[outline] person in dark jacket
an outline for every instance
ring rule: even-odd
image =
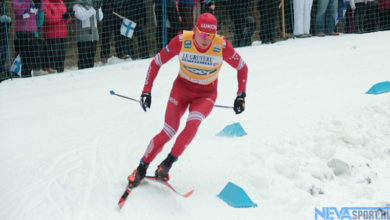
[[[127,47],[128,49],[131,40],[125,36],[121,35],[119,31],[122,23],[122,18],[121,18],[114,14],[114,12],[120,14],[122,5],[122,0],[103,0],[102,9],[104,16],[102,28],[102,36],[100,56],[103,63],[106,63],[108,58],[110,57],[110,40],[112,35],[114,35],[115,48],[116,54],[118,58],[125,59],[130,57]]]
[[[230,17],[234,24],[234,33],[233,46],[236,47],[248,46],[251,45],[251,37],[255,30],[256,25],[252,10],[253,6],[253,1],[234,0],[230,0],[229,9]]]
[[[5,5],[4,1],[1,1],[0,4],[0,81],[8,77],[9,73],[10,72],[5,69],[5,63],[7,59],[7,55],[9,42],[7,33],[9,33],[9,29],[11,24],[12,19],[3,12],[7,11],[5,9]]]
[[[136,25],[133,36],[128,47],[124,49],[128,51],[128,53],[132,59],[137,59],[137,54],[134,49],[134,37],[137,37],[139,57],[140,59],[150,58],[148,45],[146,36],[144,30],[146,26],[146,16],[147,18],[145,0],[121,0],[121,9],[120,14],[125,17],[136,23]]]
[[[258,0],[258,4],[257,7],[260,14],[260,31],[259,36],[261,41],[265,44],[274,43],[275,41],[275,22],[277,18],[278,6],[280,4],[280,0]]]
[[[195,0],[178,0],[179,14],[181,18],[183,25],[183,30],[188,30],[188,31],[193,29],[194,25],[193,18],[194,20],[194,14],[193,12],[195,4]]]
[[[157,46],[156,44],[157,53],[164,47],[165,47],[168,42],[178,34],[181,29],[182,31],[178,10],[176,6],[176,0],[167,0],[166,3],[166,13],[167,19],[165,23],[165,35],[163,35],[164,26],[163,19],[163,2],[160,0],[154,0],[155,9],[156,23],[156,36]],[[163,41],[163,36],[165,39],[165,44]],[[169,23],[169,28],[168,25],[168,21]]]

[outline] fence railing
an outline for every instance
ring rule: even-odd
[[[111,59],[135,60],[152,57],[168,43],[172,38],[183,30],[191,30],[199,14],[206,12],[213,13],[218,19],[218,33],[225,36],[235,47],[250,46],[255,40],[266,44],[294,37],[302,38],[316,36],[336,35],[340,32],[347,33],[363,33],[390,29],[390,0],[251,0],[72,0],[67,1],[57,0],[6,0],[0,2],[0,80],[16,77],[26,77],[48,73],[59,73],[69,70],[89,68],[99,65],[108,65]]]

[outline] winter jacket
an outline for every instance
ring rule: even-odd
[[[378,0],[378,6],[379,10],[390,10],[390,0]]]
[[[76,27],[77,35],[77,39],[79,42],[92,41],[98,41],[99,39],[99,35],[98,30],[97,21],[101,21],[103,18],[103,13],[101,8],[97,9],[97,12],[96,10],[93,6],[92,0],[79,0],[81,1],[77,1],[73,8],[77,22],[77,29]]]
[[[71,20],[71,18],[70,18],[66,20],[63,19],[63,14],[67,13],[67,9],[65,5],[62,0],[43,0],[45,6],[44,9],[45,14],[44,25],[44,37],[47,38],[66,38],[67,36],[67,25]]]
[[[34,4],[31,0],[13,0],[12,2],[12,6],[15,16],[15,32],[36,32],[37,30],[36,15],[38,11]]]

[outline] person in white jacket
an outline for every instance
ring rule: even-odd
[[[294,35],[299,38],[307,37],[311,36],[310,32],[311,18],[311,11],[313,3],[313,0],[294,0],[293,4],[294,10]]]
[[[73,8],[75,17],[77,21],[77,25],[76,32],[77,30],[78,52],[79,55],[78,66],[79,69],[90,68],[94,66],[94,61],[96,53],[97,45],[99,38],[98,28],[97,21],[102,21],[103,17],[103,13],[100,5],[92,0],[80,0],[76,2]]]

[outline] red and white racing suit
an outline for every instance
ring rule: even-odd
[[[224,60],[237,70],[238,89],[237,94],[246,91],[247,75],[248,70],[247,66],[240,56],[229,42],[221,36],[216,36],[208,49],[203,50],[198,47],[193,39],[193,32],[185,32],[171,40],[169,44],[158,53],[150,64],[143,91],[151,93],[153,83],[161,66],[175,56],[179,56],[180,67],[179,74],[174,82],[167,105],[165,116],[165,122],[162,131],[152,138],[142,159],[147,163],[152,162],[158,153],[162,150],[164,145],[176,134],[181,118],[187,109],[189,109],[189,115],[184,129],[178,136],[170,153],[176,158],[180,156],[193,139],[201,122],[208,116],[214,107],[214,103],[217,97],[217,80],[219,71]]]

